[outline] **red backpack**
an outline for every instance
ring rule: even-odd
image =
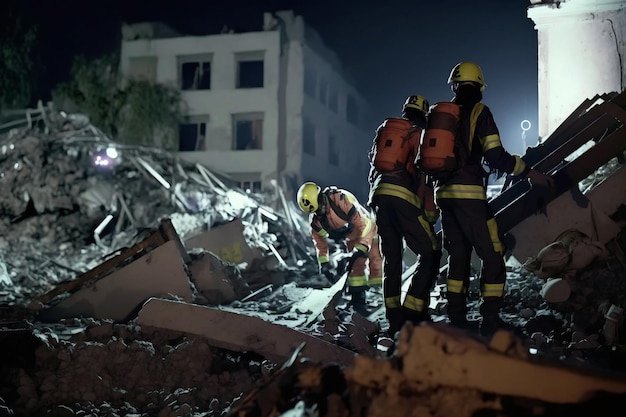
[[[370,155],[372,165],[379,173],[387,173],[396,171],[407,170],[412,173],[415,169],[414,164],[414,158],[419,146],[422,130],[418,127],[414,125],[408,120],[400,118],[388,118],[377,128],[372,149]]]

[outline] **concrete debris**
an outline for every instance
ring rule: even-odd
[[[626,335],[622,311],[626,306],[626,202],[619,190],[626,172],[618,158],[607,163],[592,152],[567,170],[574,179],[586,172],[589,163],[603,161],[590,178],[582,182],[583,196],[566,192],[551,200],[548,213],[558,213],[558,222],[535,215],[519,223],[522,206],[500,216],[517,238],[513,256],[507,263],[507,285],[502,317],[510,331],[498,331],[491,340],[446,325],[445,270],[431,292],[431,323],[416,327],[407,324],[396,338],[387,336],[382,290],[367,290],[368,307],[355,311],[345,290],[345,273],[334,285],[318,273],[305,217],[286,198],[279,183],[259,194],[243,192],[225,175],[157,149],[119,145],[108,139],[82,115],[67,115],[41,105],[0,128],[0,290],[0,342],[6,355],[0,357],[0,415],[259,416],[386,416],[394,414],[427,416],[520,415],[595,415],[613,409],[626,399]],[[533,269],[516,261],[521,254],[538,253],[541,248],[528,230],[539,230],[561,244],[543,252]],[[610,124],[611,151],[618,152],[619,118],[593,118],[594,131],[604,132],[603,123]],[[468,296],[471,315],[479,310],[478,277],[472,276]],[[563,214],[572,203],[577,210],[570,223]],[[574,118],[573,126],[558,131],[563,136],[583,122]],[[403,275],[406,281],[415,265],[413,256]],[[520,185],[505,190],[509,198]],[[341,248],[337,246],[333,258],[340,259]]]
[[[137,318],[137,325],[169,329],[203,336],[214,346],[236,351],[252,351],[276,363],[284,362],[300,344],[304,345],[303,354],[315,361],[332,361],[344,366],[352,364],[355,353],[349,350],[287,327],[267,322],[259,318],[254,318],[209,307],[175,301],[152,298],[148,300],[141,309]]]

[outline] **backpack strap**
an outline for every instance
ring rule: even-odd
[[[343,220],[348,223],[357,210],[356,206],[353,204],[350,210],[346,214],[339,205],[335,203],[333,199],[327,198],[332,210]],[[311,227],[319,234],[323,230],[327,231],[331,230],[331,228],[326,215],[321,216],[315,215],[315,218],[311,222]],[[346,195],[339,190],[336,186],[329,186],[322,192],[329,194],[341,193],[340,198],[342,200],[346,198]]]
[[[329,202],[334,212],[343,220],[347,222],[350,220],[356,211],[356,208],[354,204],[352,206],[350,210],[346,213],[342,210],[340,206],[335,203],[334,200],[329,198]],[[341,201],[345,199],[345,194],[342,193],[340,197]],[[335,191],[338,192],[340,191]]]
[[[469,151],[471,154],[473,141],[478,118],[482,112],[484,108],[484,104],[478,101],[474,106],[470,114],[470,119],[469,142]]]

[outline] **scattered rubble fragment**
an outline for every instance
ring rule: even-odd
[[[523,184],[509,184],[493,202],[506,229],[515,237],[513,256],[507,264],[508,278],[503,317],[514,331],[497,333],[490,341],[446,326],[444,276],[431,292],[432,324],[416,327],[405,325],[397,340],[384,347],[375,343],[386,324],[380,291],[368,289],[369,316],[352,310],[344,292],[345,275],[333,285],[317,273],[304,218],[285,197],[279,184],[259,195],[240,190],[226,176],[157,149],[119,145],[109,140],[83,116],[60,114],[51,107],[30,110],[23,125],[0,126],[0,210],[0,344],[7,353],[0,359],[0,415],[253,416],[385,416],[392,414],[435,416],[512,415],[587,415],[605,412],[626,399],[626,333],[623,328],[626,303],[626,212],[623,194],[618,193],[624,171],[623,93],[602,96],[572,117],[544,145],[543,152],[564,141],[572,152],[590,140],[599,144],[566,164],[549,154],[556,176],[590,177],[580,181],[581,194],[565,191],[552,196],[545,212],[528,216],[519,212],[534,207],[537,195],[521,190],[528,207],[507,203]],[[558,225],[544,214],[572,205],[572,198],[579,206],[573,225],[560,215]],[[560,262],[547,269],[541,248],[559,240]],[[474,312],[479,304],[478,280],[472,279],[469,296]],[[602,222],[595,236],[586,221],[590,208]],[[569,137],[587,123],[594,128],[574,140]],[[528,225],[546,233],[530,243]],[[534,261],[516,262],[529,254],[537,255]]]

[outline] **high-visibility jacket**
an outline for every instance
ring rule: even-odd
[[[319,264],[329,262],[329,246],[326,239],[339,237],[354,244],[354,247],[368,254],[376,228],[374,215],[361,205],[353,194],[346,190],[330,187],[322,191],[326,196],[326,207],[323,215],[312,213],[310,217],[311,232],[316,250]]]
[[[468,138],[467,148],[469,153],[466,163],[450,178],[436,183],[436,199],[450,198],[465,199],[486,199],[486,187],[485,180],[487,175],[483,167],[483,162],[493,171],[500,173],[506,173],[514,175],[526,175],[530,168],[525,163],[519,155],[513,155],[506,151],[502,145],[498,129],[489,107],[479,102],[471,106],[461,105],[460,130],[460,137]]]

